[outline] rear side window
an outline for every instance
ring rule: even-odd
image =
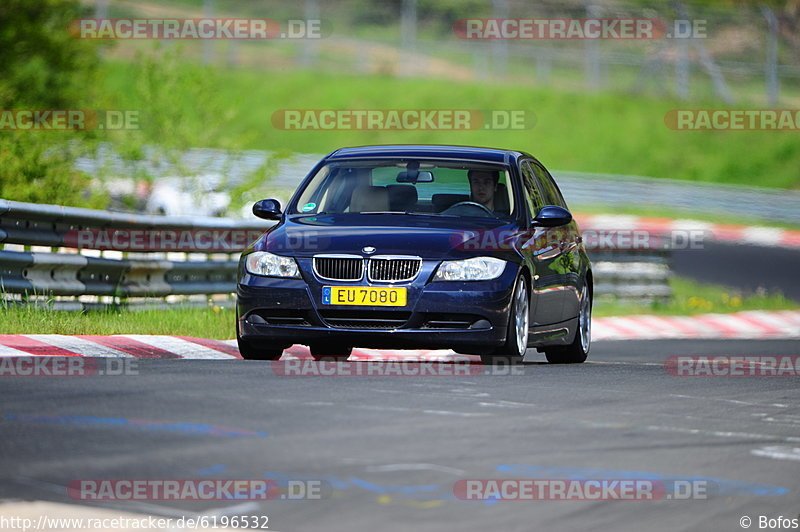
[[[525,198],[528,205],[531,218],[534,218],[537,214],[540,208],[545,204],[535,176],[532,169],[529,161],[523,161],[521,166],[523,177],[523,181],[525,193]]]
[[[541,185],[545,200],[547,205],[554,205],[566,208],[566,204],[560,191],[552,178],[544,168],[544,167],[536,163],[532,163],[531,165],[539,183]]]

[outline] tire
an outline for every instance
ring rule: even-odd
[[[583,363],[587,358],[591,345],[591,323],[592,293],[587,284],[580,306],[578,325],[573,342],[569,346],[550,347],[545,349],[545,354],[549,363],[556,364],[566,364]]]
[[[516,281],[511,303],[505,344],[489,353],[481,354],[481,359],[484,365],[505,364],[520,364],[526,352],[529,333],[529,314],[530,310],[528,284],[524,275],[520,274]]]
[[[352,351],[352,346],[337,344],[312,344],[309,346],[312,357],[316,360],[341,361],[348,359]]]
[[[255,346],[250,342],[244,340],[237,336],[237,341],[240,353],[243,359],[252,360],[278,360],[283,353],[284,347],[271,347]]]

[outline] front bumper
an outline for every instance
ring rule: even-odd
[[[435,267],[424,268],[413,282],[389,285],[407,287],[409,303],[404,307],[323,305],[321,299],[322,287],[333,285],[351,286],[365,284],[322,281],[305,272],[302,279],[280,279],[255,276],[243,273],[237,288],[237,324],[239,337],[245,340],[276,345],[322,343],[330,341],[366,348],[489,348],[501,346],[505,341],[510,303],[518,268],[510,263],[500,278],[490,281],[454,282],[429,282]],[[366,285],[380,286],[379,282]]]

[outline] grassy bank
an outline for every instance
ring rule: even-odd
[[[2,310],[3,319],[0,325],[0,334],[53,334],[76,335],[150,334],[161,335],[177,335],[219,339],[229,339],[235,337],[235,314],[232,308],[211,307],[207,308],[177,308],[168,310],[67,312],[52,311],[39,308],[20,308],[10,307]],[[700,285],[689,280],[677,278],[671,281],[674,292],[673,302],[665,304],[656,303],[651,305],[598,301],[594,309],[594,315],[598,317],[621,315],[651,314],[664,315],[687,315],[707,313],[727,313],[745,310],[775,310],[800,308],[798,304],[779,295],[744,296],[738,292],[712,285]]]
[[[54,311],[41,308],[25,307],[10,307],[2,310],[3,318],[0,328],[0,334],[43,334],[88,335],[141,334],[156,335],[176,335],[218,339],[229,339],[235,337],[235,314],[232,309],[216,307],[202,308],[178,308],[166,310],[139,310],[135,311],[117,310],[78,312]]]
[[[710,313],[729,313],[750,310],[784,310],[800,308],[797,302],[786,298],[780,294],[757,294],[745,295],[736,290],[712,284],[701,284],[685,278],[675,277],[669,281],[674,295],[668,303],[642,304],[599,300],[595,306],[593,314],[598,317],[645,314],[664,315],[688,315]]]
[[[263,72],[241,69],[210,69],[177,60],[162,60],[152,63],[109,61],[103,66],[104,91],[109,108],[142,110],[141,131],[118,134],[115,141],[168,142],[176,138],[187,145],[311,153],[324,153],[342,146],[381,143],[423,143],[481,145],[514,148],[530,151],[550,167],[580,171],[644,175],[690,180],[800,189],[800,145],[794,132],[744,131],[710,132],[675,132],[664,125],[665,112],[681,106],[680,102],[612,93],[590,94],[538,87],[325,73],[298,70]],[[282,109],[424,109],[527,110],[536,116],[534,128],[521,130],[419,131],[281,130],[270,122],[275,112]],[[720,107],[712,102],[692,107]]]

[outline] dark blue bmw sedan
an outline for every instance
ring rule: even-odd
[[[303,181],[284,210],[275,199],[257,201],[252,211],[260,217],[279,221],[241,255],[237,291],[237,338],[243,358],[275,360],[293,343],[308,345],[314,358],[346,358],[354,347],[452,349],[459,353],[480,355],[484,363],[521,360],[528,348],[537,348],[551,363],[577,363],[585,361],[590,345],[593,274],[577,227],[555,182],[541,163],[525,152],[483,148],[448,146],[373,146],[340,149],[323,158]]]

